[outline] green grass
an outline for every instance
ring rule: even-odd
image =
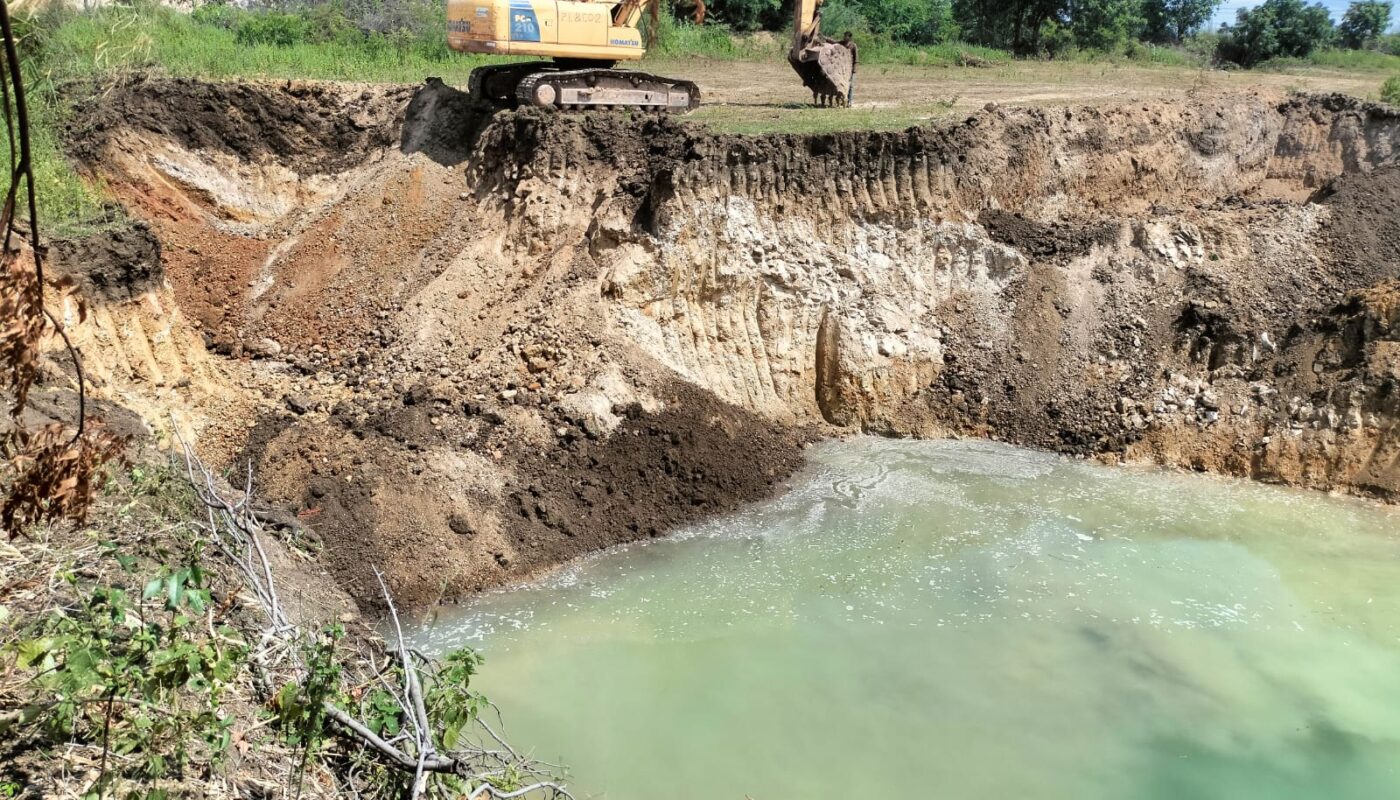
[[[688,123],[700,124],[718,132],[746,135],[773,133],[816,134],[856,130],[874,131],[900,130],[953,117],[954,102],[950,100],[928,105],[909,104],[891,108],[823,108],[794,104],[787,107],[758,109],[746,106],[702,106],[686,118]]]
[[[860,59],[863,64],[894,64],[914,66],[987,66],[1009,63],[1013,57],[1006,51],[959,42],[951,42],[919,47],[878,41],[860,50]]]
[[[1391,72],[1400,71],[1400,56],[1372,50],[1351,50],[1327,49],[1316,51],[1305,58],[1286,58],[1274,59],[1259,65],[1256,69],[1285,72],[1300,69],[1321,68],[1352,72]]]
[[[104,192],[79,176],[65,157],[55,132],[61,128],[62,109],[50,103],[40,101],[31,108],[31,148],[40,230],[47,235],[63,237],[81,235],[95,230],[112,220],[112,213],[105,204]],[[0,163],[10,164],[9,141],[0,137]],[[28,216],[27,209],[21,209],[21,216]]]
[[[1169,47],[1133,42],[1122,50],[1110,52],[1093,50],[1075,50],[1058,56],[1056,60],[1078,63],[1123,65],[1128,64],[1155,66],[1197,68],[1208,65],[1209,59],[1183,48]]]
[[[662,18],[655,45],[650,52],[650,56],[670,60],[685,58],[704,58],[714,60],[757,61],[785,59],[791,38],[790,30],[774,33],[734,34],[720,25],[697,25]],[[1006,51],[959,42],[952,42],[923,46],[900,44],[877,36],[857,35],[861,63],[920,66],[983,65],[1003,64],[1012,60],[1012,56]]]
[[[197,23],[187,15],[163,6],[108,7],[73,17],[52,33],[51,45],[58,60],[68,65],[68,71],[79,76],[132,68],[151,69],[174,75],[217,79],[238,77],[261,78],[293,78],[376,82],[419,82],[429,75],[463,81],[472,68],[486,62],[486,58],[453,53],[439,40],[397,42],[384,38],[297,44],[289,46],[238,43],[233,30]]]

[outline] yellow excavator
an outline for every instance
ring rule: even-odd
[[[551,59],[478,67],[469,76],[469,90],[472,97],[500,106],[535,106],[567,110],[634,108],[683,114],[699,106],[701,94],[696,83],[613,67],[619,62],[641,60],[647,49],[639,26],[644,12],[658,13],[655,0],[448,0],[446,10],[449,47],[460,52],[506,56],[532,56]],[[844,105],[853,69],[851,51],[820,34],[820,0],[796,0],[793,41],[787,58],[808,88],[823,105]],[[699,7],[696,19],[703,19],[703,5]]]

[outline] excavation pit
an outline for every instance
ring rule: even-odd
[[[1392,499],[1400,489],[1400,316],[1400,169],[1396,165],[1397,111],[1338,96],[1217,95],[1183,103],[1061,108],[990,107],[952,125],[886,132],[730,137],[654,116],[485,113],[439,82],[416,88],[145,79],[112,88],[99,112],[70,130],[74,152],[156,236],[165,282],[107,306],[101,392],[120,398],[156,388],[212,457],[252,461],[265,493],[315,525],[329,566],[359,600],[375,603],[374,565],[387,571],[397,598],[419,607],[513,581],[615,543],[648,538],[772,493],[801,463],[805,443],[862,431],[893,436],[988,438],[1099,460],[1149,462]],[[155,109],[201,109],[176,118]]]

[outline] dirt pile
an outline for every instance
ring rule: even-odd
[[[1196,103],[1077,109],[988,109],[947,128],[808,136],[725,137],[656,117],[483,112],[440,82],[418,90],[274,84],[203,85],[151,79],[112,90],[123,110],[203,102],[188,124],[141,112],[86,124],[77,151],[159,238],[165,275],[211,350],[228,355],[229,391],[250,399],[237,418],[209,420],[212,441],[242,443],[270,493],[317,526],[336,572],[361,599],[373,595],[370,566],[386,567],[404,600],[421,604],[503,582],[602,546],[644,537],[771,491],[799,462],[804,440],[858,430],[893,434],[986,436],[1105,459],[1142,459],[1390,496],[1400,491],[1395,364],[1396,114],[1341,98],[1203,97]]]
[[[365,85],[357,86],[301,81],[250,84],[177,78],[154,78],[138,75],[118,84],[92,88],[97,99],[69,124],[66,136],[72,154],[92,164],[106,156],[108,146],[121,146],[121,139],[133,132],[150,133],[188,150],[225,153],[249,162],[270,160],[300,174],[331,173],[354,167],[399,142],[401,110],[413,94],[413,87]]]

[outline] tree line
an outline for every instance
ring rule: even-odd
[[[1336,47],[1385,50],[1400,56],[1400,35],[1388,34],[1393,4],[1385,0],[1360,0],[1352,3],[1339,23],[1335,23],[1324,5],[1296,0],[1264,0],[1257,6],[1239,10],[1235,21],[1211,33],[1206,27],[1223,0],[825,0],[823,16],[827,30],[847,30],[913,46],[958,41],[1006,50],[1021,56],[1056,56],[1072,50],[1122,51],[1139,43],[1161,45],[1205,44],[1219,60],[1249,66],[1278,57],[1304,57],[1319,48]],[[792,0],[710,0],[707,5],[709,17],[738,31],[781,31],[790,21]]]

